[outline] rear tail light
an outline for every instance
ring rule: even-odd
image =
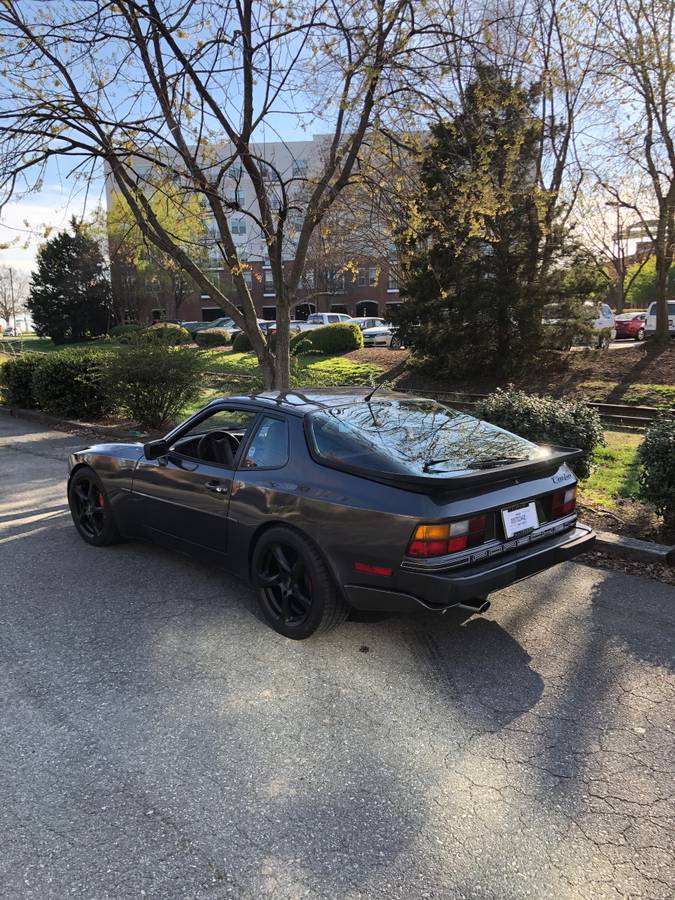
[[[552,497],[551,516],[553,520],[570,514],[575,510],[576,504],[576,485],[563,491],[556,492]]]
[[[441,525],[421,525],[416,528],[405,554],[410,557],[423,558],[435,557],[460,552],[468,548],[484,543],[487,524],[487,515],[482,515],[468,519]]]

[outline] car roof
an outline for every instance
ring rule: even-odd
[[[280,411],[302,417],[322,409],[327,409],[347,403],[358,404],[373,388],[344,388],[328,389],[323,391],[311,389],[307,390],[300,389],[284,391],[270,391],[248,395],[226,396],[212,400],[209,406],[218,405],[224,402],[232,402],[253,404],[263,409]],[[375,399],[402,399],[403,395],[392,391],[378,390]],[[406,394],[405,399],[420,399]]]

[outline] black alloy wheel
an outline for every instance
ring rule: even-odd
[[[87,542],[95,546],[103,546],[111,544],[119,540],[119,533],[114,522],[106,494],[98,476],[87,466],[76,471],[69,484],[68,497],[71,514],[75,525],[81,537]]]
[[[337,589],[333,579],[320,553],[304,536],[286,527],[274,527],[263,533],[255,548],[252,563],[252,573],[261,611],[266,621],[274,630],[287,637],[299,640],[334,627],[346,619],[349,608]]]
[[[402,348],[402,342],[400,337],[393,336],[390,343],[390,349],[394,350],[398,350]]]
[[[645,332],[644,328],[640,328],[637,333],[636,337],[636,341],[640,342],[644,341],[645,337]]]

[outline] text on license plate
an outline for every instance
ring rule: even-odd
[[[528,504],[514,508],[506,509],[502,509],[502,518],[506,537],[510,539],[528,533],[537,528],[539,524],[535,502],[530,502]]]

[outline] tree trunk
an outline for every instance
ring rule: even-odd
[[[278,390],[287,390],[290,384],[290,303],[285,288],[282,288],[277,300],[277,322],[275,356],[275,369],[273,387]]]
[[[672,260],[672,246],[669,254],[668,228],[666,198],[661,206],[655,242],[656,272],[656,328],[654,338],[659,345],[667,345],[670,339],[669,330],[667,296],[667,287],[669,270]]]

